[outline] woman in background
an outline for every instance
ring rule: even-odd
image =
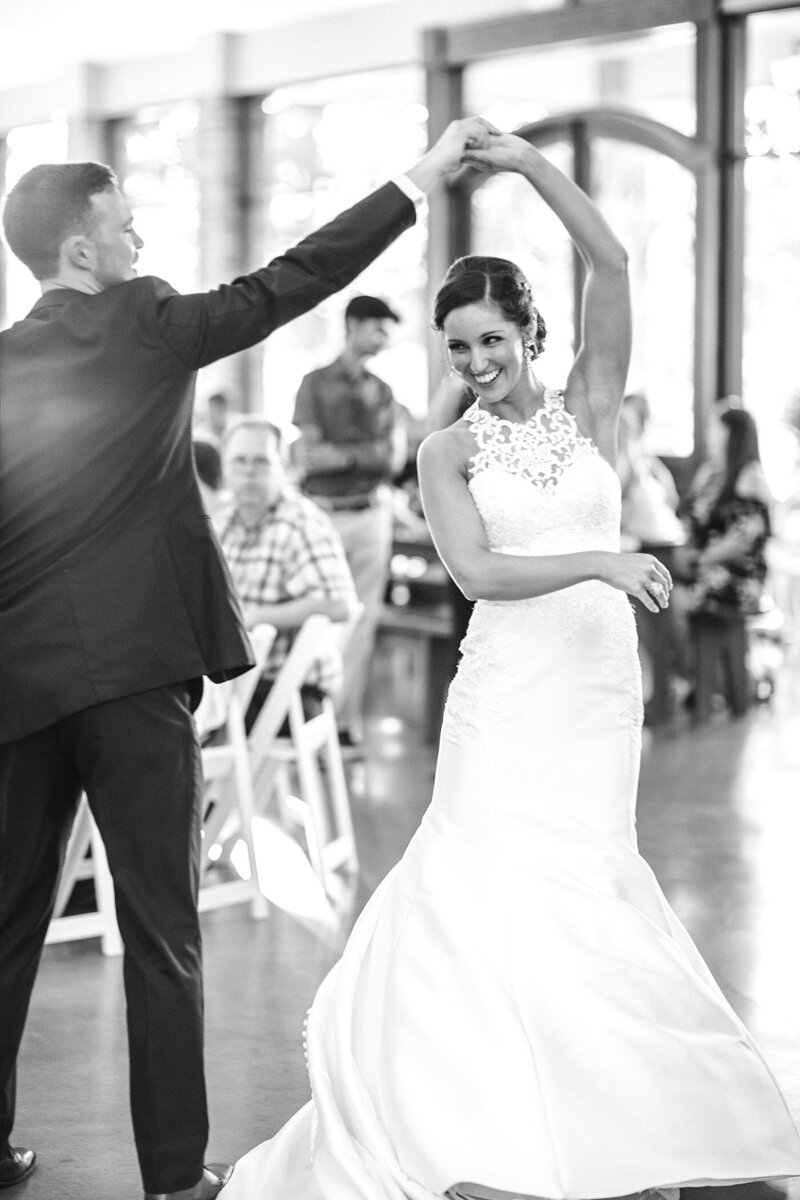
[[[765,552],[771,529],[772,499],[760,459],[757,430],[753,417],[743,408],[729,408],[713,416],[709,429],[709,461],[717,467],[719,483],[714,493],[697,496],[688,513],[691,535],[691,583],[688,600],[694,657],[695,685],[694,710],[698,721],[707,717],[722,667],[724,691],[732,714],[740,717],[748,707],[751,687],[747,669],[747,618],[759,612],[767,566]]]
[[[674,575],[676,552],[686,541],[686,533],[677,513],[679,497],[671,472],[649,449],[646,438],[650,412],[646,397],[640,393],[628,393],[623,400],[619,421],[617,470],[622,490],[621,532],[623,548],[654,554]],[[653,615],[638,599],[633,601],[645,678],[650,684],[644,711],[645,725],[659,726],[673,716],[678,686],[687,688],[688,658],[686,622],[681,620],[678,607],[671,602],[667,610]]]

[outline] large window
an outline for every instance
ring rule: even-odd
[[[571,175],[576,154],[583,163],[583,181],[629,253],[634,318],[632,360],[628,387],[647,394],[652,414],[649,436],[654,453],[687,458],[694,449],[694,329],[696,184],[694,174],[681,162],[696,126],[694,68],[695,28],[679,25],[624,38],[555,45],[469,65],[466,75],[467,110],[483,112],[505,129],[519,128]],[[531,189],[519,179],[501,177],[479,187],[473,197],[473,246],[478,252],[497,253],[518,261],[530,278],[549,328],[547,354],[540,371],[549,384],[562,384],[574,356],[574,261],[566,231]]]
[[[58,120],[46,123],[12,129],[7,135],[4,189],[6,194],[26,171],[39,164],[63,162],[67,156],[68,131],[65,121]],[[6,312],[2,315],[4,325],[19,319],[27,313],[40,294],[39,286],[29,271],[4,247]]]
[[[745,264],[743,371],[743,399],[757,418],[765,467],[778,500],[787,498],[792,488],[797,442],[787,434],[785,418],[789,405],[796,402],[800,385],[797,344],[800,321],[800,106],[800,11],[755,15],[748,20],[748,62],[745,113]]]
[[[198,109],[195,104],[186,104],[142,109],[132,118],[121,123],[118,133],[117,161],[120,165],[121,184],[131,206],[137,231],[144,241],[138,265],[140,275],[154,274],[164,278],[182,293],[199,288],[199,230],[200,212],[198,174]]]
[[[646,394],[651,415],[648,431],[648,444],[655,454],[687,458],[694,450],[694,402],[695,176],[671,158],[636,144],[598,137],[591,142],[593,192],[604,215],[627,249],[633,308],[633,344],[628,389]]]
[[[530,282],[537,305],[547,325],[545,353],[536,370],[549,387],[562,387],[574,355],[572,247],[565,229],[532,188],[517,175],[499,175],[490,178],[473,193],[473,251],[478,254],[488,254],[510,259],[518,264]],[[547,147],[546,153],[560,169],[570,172],[572,160],[571,148],[563,141]]]
[[[415,69],[397,69],[327,80],[278,90],[263,101],[264,257],[269,260],[378,186],[413,164],[425,149],[427,140],[422,71]],[[332,360],[341,350],[344,330],[343,312],[348,296],[361,292],[383,296],[403,318],[390,346],[375,360],[374,369],[390,383],[397,398],[416,414],[425,413],[427,401],[425,282],[425,224],[421,222],[397,241],[345,291],[273,335],[266,343],[264,355],[264,393],[272,413],[283,422],[290,422],[297,388],[305,372]]]
[[[695,179],[691,172],[672,158],[634,142],[593,134],[590,121],[577,133],[565,119],[565,135],[582,139],[593,196],[628,252],[633,308],[633,343],[628,388],[646,394],[652,415],[648,438],[654,453],[685,458],[693,453],[694,405]],[[530,186],[516,176],[497,176],[473,194],[473,247],[477,253],[494,253],[517,261],[529,278],[548,326],[547,354],[539,373],[550,386],[562,386],[574,356],[574,260],[567,232]],[[545,152],[563,170],[571,174],[572,155],[566,140],[545,147]],[[527,133],[536,142],[536,125]]]
[[[548,116],[601,106],[624,108],[649,117],[691,136],[696,130],[696,114],[694,71],[695,27],[681,24],[622,38],[556,44],[471,64],[467,76],[467,111],[485,114],[503,129],[512,129]]]

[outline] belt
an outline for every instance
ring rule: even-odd
[[[345,511],[360,511],[375,506],[378,502],[378,492],[376,490],[370,493],[359,496],[344,496],[338,497],[314,495],[310,496],[319,506],[330,512]]]

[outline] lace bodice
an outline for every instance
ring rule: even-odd
[[[469,465],[469,487],[486,529],[493,550],[509,553],[563,553],[584,549],[619,549],[620,487],[616,474],[590,439],[580,432],[573,416],[565,409],[562,392],[547,389],[543,406],[525,423],[514,423],[484,410],[476,400],[463,416],[475,438],[477,447]]]
[[[516,683],[551,689],[554,670],[567,678],[574,672],[576,697],[605,694],[609,712],[637,737],[641,715],[641,686],[634,620],[627,595],[599,581],[589,580],[551,593],[520,600],[480,600],[476,605],[462,649],[461,663],[449,693],[445,736],[461,743],[508,720]],[[513,423],[481,408],[477,401],[463,414],[477,444],[468,469],[468,484],[494,552],[524,555],[563,554],[585,550],[618,551],[621,498],[618,476],[565,408],[561,391],[547,390],[543,406],[525,423]],[[536,670],[544,672],[537,683]]]

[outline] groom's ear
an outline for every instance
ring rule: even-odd
[[[71,267],[81,270],[93,270],[95,259],[95,247],[90,238],[83,234],[72,234],[63,241],[60,250],[60,261]]]

